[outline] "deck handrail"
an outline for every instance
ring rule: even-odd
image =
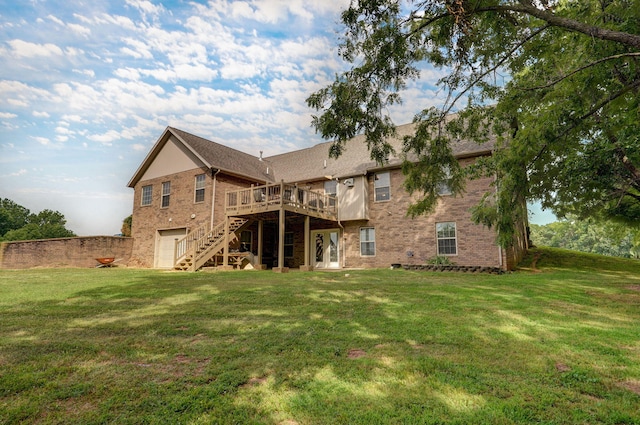
[[[262,209],[269,209],[270,207],[277,206],[281,207],[285,205],[295,208],[302,209],[306,209],[323,214],[337,217],[337,200],[335,196],[328,195],[321,192],[308,189],[301,187],[296,184],[289,184],[283,182],[275,184],[268,184],[260,186],[255,186],[226,192],[225,205],[225,210],[228,215],[247,213]]]
[[[205,224],[189,232],[183,237],[175,241],[174,252],[174,264],[177,264],[177,262],[185,257],[190,253],[194,253],[197,245],[198,240],[199,240],[209,233],[209,225]]]
[[[176,264],[190,254],[194,259],[197,252],[205,247],[208,242],[221,234],[224,234],[225,228],[225,222],[223,221],[210,230],[208,224],[199,227],[190,232],[181,239],[180,239],[175,242],[174,253],[174,264]]]

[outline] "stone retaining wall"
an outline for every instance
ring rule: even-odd
[[[115,265],[127,265],[131,256],[133,242],[133,238],[106,236],[91,236],[89,237],[80,237],[38,240],[7,242],[0,243],[0,269],[23,269],[37,267],[95,267],[98,263],[95,258],[112,257],[116,258]]]

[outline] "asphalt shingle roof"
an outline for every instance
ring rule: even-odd
[[[251,155],[229,147],[203,138],[173,127],[168,127],[171,131],[196,152],[213,168],[219,169],[234,174],[249,177],[261,181],[273,181],[273,174],[267,174],[267,170],[268,164],[256,157]]]
[[[383,168],[373,160],[372,160],[363,134],[348,140],[342,154],[338,159],[329,158],[329,150],[331,142],[322,143],[309,148],[265,158],[266,162],[270,163],[275,171],[275,177],[277,181],[293,182],[320,179],[326,176],[334,178],[341,178],[365,174],[370,170]],[[470,140],[454,140],[451,145],[455,156],[459,158],[480,155],[491,153],[494,146],[494,141],[479,144]],[[401,156],[404,137],[414,133],[415,124],[406,124],[396,127],[397,136],[388,141],[394,146],[395,153],[383,167],[399,167],[403,161]]]
[[[173,127],[167,127],[167,131],[175,135],[209,166],[228,173],[256,180],[256,182],[298,182],[324,179],[325,177],[342,178],[365,174],[374,169],[398,167],[402,162],[401,154],[404,136],[414,134],[414,124],[407,124],[397,127],[397,135],[389,141],[396,152],[383,167],[371,159],[364,135],[357,136],[347,142],[341,156],[337,159],[329,157],[330,142],[321,143],[311,147],[261,159],[257,157],[195,135]],[[455,156],[460,157],[483,155],[490,153],[494,146],[494,140],[481,144],[468,140],[454,140],[451,145]],[[132,184],[145,166],[144,162],[130,183]],[[153,160],[151,155],[145,162]]]

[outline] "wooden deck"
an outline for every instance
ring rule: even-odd
[[[336,197],[327,195],[291,184],[280,183],[271,185],[258,186],[234,191],[226,192],[225,209],[226,215],[239,217],[243,216],[256,215],[264,213],[283,210],[328,220],[337,221],[337,202]]]

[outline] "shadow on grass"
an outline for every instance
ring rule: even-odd
[[[345,274],[308,273],[277,275],[267,272],[205,274],[151,273],[120,279],[114,274],[112,283],[74,292],[63,298],[20,304],[2,313],[2,332],[0,401],[12,424],[24,421],[102,423],[407,423],[450,423],[587,422],[591,419],[633,418],[634,394],[611,384],[626,377],[638,355],[637,307],[639,296],[626,305],[600,304],[583,289],[605,290],[588,282],[565,282],[563,288],[534,276],[465,276],[380,270]]]

